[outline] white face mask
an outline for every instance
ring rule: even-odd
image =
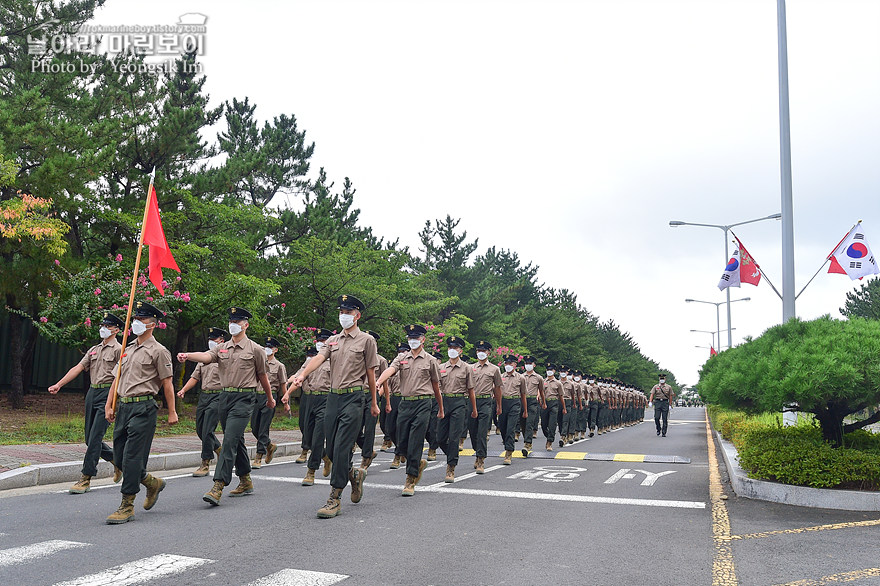
[[[410,349],[414,350],[420,347],[422,342],[418,339],[408,339],[407,341],[410,348]]]
[[[243,330],[242,326],[236,323],[232,322],[231,321],[228,325],[228,329],[231,335],[235,336],[242,332]]]
[[[567,378],[567,373],[563,372],[560,372],[560,378],[564,379]]]
[[[106,339],[112,335],[112,332],[106,327],[102,326],[99,330],[99,335],[102,339]]]
[[[590,379],[589,384],[595,384],[595,380],[594,379]]]
[[[548,369],[546,372],[547,376],[553,376],[555,373],[555,371],[551,369]]]
[[[488,355],[486,352],[481,351],[476,353],[478,360],[483,361],[487,359]]]
[[[139,320],[134,320],[131,324],[131,330],[136,336],[140,336],[146,332],[147,328],[145,324]]]
[[[339,313],[339,322],[342,328],[346,330],[350,328],[354,325],[355,321],[355,317],[349,314]]]
[[[530,372],[533,371],[534,367],[534,365],[532,364],[526,364],[524,367],[526,371]]]
[[[208,343],[208,349],[211,350],[215,349],[219,344],[215,341],[213,340],[209,340]]]
[[[581,381],[581,377],[577,376],[574,377],[575,382],[579,382]]]
[[[665,384],[666,380],[665,382],[665,379],[661,379],[659,380],[660,384]]]
[[[505,365],[505,371],[508,373],[512,372],[514,370],[514,366],[512,365],[509,364]]]
[[[317,351],[320,351],[324,346],[325,348],[325,343],[321,341],[319,341],[315,343],[315,347]]]
[[[447,352],[448,356],[450,359],[454,359],[459,357],[460,353],[458,350],[453,349],[449,348]]]
[[[264,350],[267,356],[271,356],[273,353],[273,348],[269,347],[264,347]]]

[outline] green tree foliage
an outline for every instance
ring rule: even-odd
[[[844,307],[840,309],[841,314],[850,317],[858,317],[875,320],[880,320],[880,277],[875,277],[861,284],[859,290],[847,292]]]
[[[799,411],[813,413],[821,426],[824,439],[836,447],[842,444],[843,434],[880,420],[880,413],[865,419],[844,425],[843,419],[880,402],[880,322],[858,318],[842,321],[826,316],[812,321],[790,320],[786,323],[769,329],[761,336],[710,358],[701,370],[699,386],[703,397],[722,406],[755,411],[779,411],[795,403]]]

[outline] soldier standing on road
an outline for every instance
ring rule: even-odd
[[[588,383],[587,387],[589,400],[588,407],[588,437],[593,438],[597,427],[599,395],[599,388],[597,384],[595,375],[591,374],[588,377]]]
[[[488,352],[492,350],[492,346],[488,342],[480,340],[475,347],[478,362],[472,366],[476,404],[479,417],[469,420],[468,425],[472,445],[476,457],[474,466],[477,474],[484,474],[484,464],[487,453],[488,435],[491,424],[493,406],[500,414],[501,408],[501,372],[497,366],[488,362]]]
[[[585,439],[584,430],[585,432],[585,416],[587,411],[586,385],[582,382],[583,374],[579,369],[574,372],[574,383],[576,390],[575,402],[576,404],[576,413],[573,419],[574,427],[572,436],[575,441]]]
[[[561,421],[559,447],[564,447],[567,443],[571,443],[570,435],[571,433],[571,422],[574,415],[573,406],[574,384],[572,379],[569,375],[569,369],[564,366],[560,366],[560,376],[563,393],[563,402],[564,408],[560,416]]]
[[[102,341],[89,349],[78,364],[74,366],[55,384],[48,388],[49,393],[54,394],[84,371],[88,371],[90,383],[85,400],[84,432],[87,448],[83,462],[81,479],[68,490],[72,494],[80,494],[90,491],[90,479],[96,475],[99,458],[113,463],[113,450],[102,440],[110,424],[105,417],[104,409],[111,384],[114,380],[113,369],[119,361],[121,346],[116,337],[125,322],[110,313],[104,313],[99,331]],[[119,482],[122,476],[121,470],[117,467],[114,474],[114,482]]]
[[[113,450],[115,465],[123,471],[121,490],[122,502],[119,508],[107,518],[107,524],[122,524],[134,518],[133,504],[140,484],[145,485],[147,492],[142,508],[149,511],[155,504],[166,483],[146,472],[150,449],[155,431],[159,406],[154,397],[162,390],[169,409],[168,422],[174,425],[178,420],[172,383],[172,362],[170,352],[154,338],[153,331],[164,314],[152,305],[138,301],[134,310],[131,331],[138,338],[125,348],[120,365],[115,366],[113,375],[121,374],[111,387],[105,405],[105,417],[108,422],[115,422],[113,437]],[[113,401],[118,394],[119,399],[118,412],[114,412]]]
[[[670,402],[674,397],[674,393],[672,387],[666,383],[666,377],[665,373],[659,373],[659,383],[652,388],[649,401],[654,403],[654,418],[657,434],[658,435],[666,436],[668,424],[668,415],[670,406]],[[662,419],[662,429],[661,426],[661,417]]]
[[[390,466],[391,469],[398,469],[402,460],[406,459],[399,447],[399,443],[397,433],[398,408],[401,400],[400,387],[400,377],[398,372],[387,381],[391,396],[388,402],[387,398],[382,410],[386,418],[386,441],[383,446],[387,445],[384,450],[393,449],[395,455]],[[398,356],[406,353],[410,350],[409,346],[405,341],[398,345],[397,350]],[[390,402],[390,411],[388,407],[389,402]]]
[[[562,384],[556,378],[556,365],[548,362],[546,373],[547,377],[544,382],[544,391],[545,403],[541,415],[541,421],[542,431],[546,439],[546,451],[552,451],[560,410],[565,411],[564,397]]]
[[[431,396],[438,401],[438,418],[444,419],[444,409],[439,387],[440,374],[437,360],[428,354],[423,347],[426,331],[424,326],[413,324],[405,327],[410,351],[396,357],[390,366],[379,377],[378,384],[381,385],[397,372],[400,376],[400,391],[402,396],[398,416],[398,432],[399,446],[407,458],[406,467],[407,476],[401,496],[414,496],[415,487],[420,481],[427,461],[421,458],[431,412]]]
[[[339,322],[344,331],[329,338],[327,343],[294,380],[294,385],[301,385],[303,380],[329,359],[330,365],[331,388],[327,400],[324,424],[327,455],[332,463],[332,469],[330,477],[331,491],[327,503],[317,511],[318,518],[334,518],[341,510],[341,495],[346,485],[351,483],[351,502],[356,503],[361,501],[366,470],[352,468],[352,449],[362,425],[365,396],[363,381],[365,376],[370,390],[371,415],[378,417],[378,411],[375,371],[379,364],[376,342],[374,338],[358,328],[358,322],[366,305],[354,296],[343,295],[338,298]]]
[[[374,449],[376,426],[378,422],[378,418],[372,415],[369,401],[365,401],[363,419],[363,425],[357,440],[357,445],[362,448],[360,468],[365,471],[367,470],[377,454]],[[377,379],[381,373],[388,368],[388,361],[382,356],[378,354],[378,359],[379,363],[374,372]],[[378,342],[380,338],[379,334],[372,331],[366,332],[373,337]],[[365,392],[369,392],[368,381],[364,378]],[[387,393],[388,385],[384,384],[382,389]],[[382,393],[377,387],[377,393]]]
[[[532,450],[532,442],[536,432],[539,418],[539,409],[546,407],[544,396],[544,379],[534,369],[536,361],[533,356],[528,355],[523,358],[525,371],[523,375],[526,386],[526,416],[522,420],[524,447],[522,451],[523,457],[527,456],[528,452]]]
[[[504,358],[505,364],[505,372],[502,376],[502,397],[500,414],[498,419],[505,451],[503,464],[508,465],[512,464],[512,454],[515,447],[514,435],[516,426],[520,419],[528,416],[528,410],[526,396],[526,383],[522,375],[516,372],[517,356],[509,355]]]
[[[213,488],[203,496],[203,500],[214,506],[219,505],[223,490],[231,481],[234,464],[236,474],[239,478],[239,485],[229,493],[231,498],[252,494],[254,489],[250,474],[251,470],[250,460],[244,439],[245,429],[255,408],[257,385],[261,386],[266,396],[267,406],[274,409],[275,403],[268,377],[267,357],[263,347],[248,338],[246,334],[252,314],[244,308],[232,307],[229,312],[229,329],[231,339],[206,352],[178,353],[177,358],[181,363],[189,360],[205,364],[217,363],[223,388],[220,399],[220,420],[224,435],[221,450],[215,470]]]
[[[446,339],[449,359],[440,365],[440,385],[443,398],[445,417],[438,422],[438,439],[440,447],[446,455],[447,459],[445,482],[450,483],[454,482],[455,467],[458,465],[460,445],[459,439],[466,427],[469,417],[474,419],[478,418],[473,380],[473,373],[468,364],[461,359],[461,354],[465,341],[456,336],[451,336]]]
[[[439,419],[437,417],[439,410],[439,405],[436,399],[431,400],[432,405],[428,428],[426,434],[426,440],[428,443],[428,454],[426,458],[428,462],[436,461],[436,451],[440,446],[438,432]],[[436,351],[429,354],[437,361],[438,369],[446,359],[443,355]]]
[[[219,456],[221,443],[214,432],[220,419],[220,403],[219,399],[223,386],[220,379],[219,368],[216,363],[206,365],[199,363],[193,372],[190,379],[176,395],[181,398],[199,382],[201,382],[201,389],[199,395],[196,413],[196,428],[197,434],[202,443],[201,454],[201,464],[197,470],[192,473],[193,477],[206,477],[209,473],[209,466],[215,455]],[[229,333],[219,328],[210,328],[208,335],[208,347],[210,351],[232,337]]]
[[[275,407],[280,396],[286,393],[287,372],[285,365],[275,358],[280,345],[277,339],[270,336],[266,338],[264,349],[267,358],[267,373],[271,390],[275,403],[271,408],[267,404],[267,397],[261,394],[256,397],[256,404],[251,416],[251,431],[257,442],[254,458],[251,465],[253,469],[261,469],[263,455],[267,464],[271,463],[278,446],[270,441],[269,432],[275,413]]]

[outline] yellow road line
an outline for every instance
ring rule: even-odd
[[[754,539],[785,534],[794,534],[830,530],[834,530],[859,527],[867,527],[880,525],[880,519],[875,519],[865,521],[829,524],[792,529],[762,532],[739,535],[733,535],[729,538],[735,540]]]
[[[644,462],[645,455],[633,454],[615,454],[613,461],[620,462]]]
[[[721,478],[709,421],[707,413],[705,419],[709,467],[709,489],[712,514],[712,526],[715,551],[712,569],[712,586],[734,586],[738,584],[736,576],[731,544],[731,536],[729,515],[722,497],[723,493],[721,482]]]
[[[864,578],[871,577],[876,577],[880,576],[880,568],[869,568],[867,569],[849,572],[845,572],[827,576],[817,579],[806,579],[778,585],[776,586],[819,586],[836,583],[850,582]]]
[[[587,453],[588,452],[559,452],[555,455],[554,459],[567,460],[583,460]]]

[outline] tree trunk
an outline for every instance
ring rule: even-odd
[[[843,422],[845,415],[844,410],[838,408],[830,402],[825,409],[814,411],[814,414],[819,422],[822,432],[824,441],[828,442],[835,448],[843,446]]]
[[[24,394],[32,394],[31,383],[33,381],[34,361],[34,354],[35,348],[40,331],[28,322],[28,331],[27,338],[23,341],[22,348],[22,372],[23,390]]]
[[[10,406],[14,409],[20,409],[24,407],[24,398],[23,400],[24,389],[23,366],[22,361],[24,348],[23,348],[21,332],[22,328],[22,318],[16,314],[9,312],[9,338],[11,357],[11,388],[9,396]]]

